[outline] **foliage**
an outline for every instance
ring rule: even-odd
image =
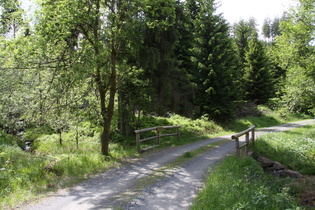
[[[264,135],[257,140],[253,149],[263,156],[266,156],[271,159],[280,162],[290,169],[295,170],[307,175],[315,175],[315,138],[314,125],[310,126],[306,126],[302,128],[299,128],[281,133]]]
[[[235,43],[236,41],[238,55],[237,57],[241,66],[242,76],[244,73],[245,55],[251,35],[256,31],[256,24],[254,19],[251,19],[247,21],[243,20],[241,20],[237,23],[233,25],[232,31],[235,38]]]
[[[245,92],[245,98],[251,101],[255,101],[259,104],[265,104],[273,95],[272,72],[271,66],[264,48],[262,42],[258,40],[258,36],[255,31],[249,40],[248,47],[245,53],[245,63],[244,76],[245,88],[244,86]]]
[[[239,77],[236,59],[236,52],[232,40],[229,36],[229,26],[221,15],[216,14],[216,6],[213,0],[209,1],[200,1],[198,5],[199,6],[199,10],[194,21],[195,40],[195,44],[193,49],[194,53],[194,59],[196,70],[193,74],[195,82],[197,86],[195,103],[200,107],[200,115],[207,115],[211,119],[215,119],[219,121],[224,121],[234,116],[235,109],[233,101],[237,100],[236,94],[238,89],[238,83],[233,79]]]
[[[314,0],[301,0],[299,5],[288,13],[288,16],[285,21],[281,22],[280,26],[282,35],[277,38],[274,54],[278,61],[281,67],[287,70],[286,85],[284,90],[283,105],[284,107],[293,112],[313,113],[314,105],[314,62],[314,25]]]
[[[134,137],[125,137],[118,135],[112,135],[113,140],[109,146],[111,152],[111,156],[104,158],[100,153],[100,148],[99,135],[102,131],[101,127],[87,121],[78,124],[78,126],[67,131],[62,132],[63,141],[63,145],[58,144],[59,140],[59,135],[53,133],[49,126],[44,126],[40,128],[27,128],[24,137],[27,141],[34,141],[31,146],[31,154],[21,150],[17,143],[22,141],[16,137],[7,134],[2,130],[0,134],[0,163],[1,207],[8,206],[19,203],[36,196],[44,191],[50,191],[57,187],[69,186],[96,173],[103,171],[113,166],[119,165],[121,160],[137,156],[135,141]],[[167,137],[163,138],[161,142],[161,147],[165,147],[181,145],[223,134],[239,132],[254,124],[260,127],[264,126],[273,125],[285,122],[272,111],[264,107],[258,107],[262,114],[260,117],[249,117],[223,126],[203,118],[194,120],[173,114],[166,118],[149,116],[144,117],[141,121],[141,128],[165,125],[181,125],[181,137],[179,142],[177,138]],[[51,171],[47,171],[43,168],[54,161],[57,161]],[[291,119],[288,114],[286,120]],[[187,157],[194,154],[186,154]]]
[[[46,173],[43,169],[44,165],[49,162],[49,158],[47,157],[38,158],[30,155],[21,150],[18,146],[14,145],[7,144],[7,142],[4,142],[5,144],[1,145],[0,150],[0,163],[1,167],[0,176],[0,198],[1,208],[10,204],[19,202],[21,200],[29,198],[29,190],[33,188],[37,189],[41,189],[51,181],[53,177],[51,174]],[[3,139],[2,136],[0,140],[3,143]]]
[[[22,33],[23,27],[26,25],[23,16],[23,10],[21,7],[21,2],[17,0],[2,0],[0,3],[0,33],[1,35],[5,35],[11,37],[16,37],[19,32]],[[29,35],[27,30],[25,30],[23,35]]]
[[[219,133],[223,131],[222,127],[217,124],[213,121],[209,120],[206,118],[202,118],[194,120],[180,116],[181,115],[173,115],[169,118],[169,122],[174,125],[180,125],[181,127],[181,135],[185,136],[186,137],[198,135],[204,135],[216,133]]]
[[[283,21],[285,18],[284,14],[283,17],[280,19],[279,17],[275,17],[272,21],[270,18],[266,18],[264,21],[262,28],[263,35],[267,40],[268,44],[271,37],[271,41],[274,42],[276,38],[276,37],[281,35],[280,26],[280,21]]]
[[[0,208],[7,207],[32,198],[45,191],[50,191],[57,187],[63,186],[69,186],[82,180],[95,173],[108,169],[114,165],[118,165],[120,160],[129,157],[133,157],[137,155],[135,149],[126,148],[118,144],[110,143],[111,156],[106,159],[99,153],[100,144],[98,135],[91,137],[87,136],[88,130],[86,134],[81,133],[78,148],[75,141],[76,131],[63,134],[64,138],[63,146],[55,143],[59,141],[59,136],[55,134],[49,135],[42,135],[36,139],[32,146],[33,153],[28,153],[22,150],[16,144],[16,138],[1,132],[0,139],[0,204]],[[43,167],[55,162],[51,170],[47,170]],[[33,132],[40,133],[40,131],[31,131]]]
[[[212,175],[207,178],[205,187],[197,197],[193,206],[192,209],[266,209],[292,209],[298,207],[297,202],[288,194],[288,190],[285,186],[285,182],[281,181],[276,178],[271,177],[265,174],[259,164],[255,160],[249,157],[242,159],[233,156],[225,159],[214,169],[210,171]]]

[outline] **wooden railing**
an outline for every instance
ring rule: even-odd
[[[177,136],[178,141],[180,137],[180,130],[179,130],[181,126],[175,125],[177,126],[161,126],[149,128],[138,130],[133,131],[136,133],[136,141],[137,149],[139,153],[142,151],[150,149],[159,145],[161,137],[170,136]],[[151,140],[153,139],[157,139],[158,141],[158,145],[156,145],[148,147],[141,149],[140,144],[142,142]],[[141,140],[140,134],[144,132],[152,131],[154,130],[156,131],[156,135],[148,138],[142,139]],[[176,133],[162,134],[162,131],[165,129],[172,129],[174,128],[176,129]]]
[[[245,148],[245,156],[248,155],[249,149],[249,144],[252,140],[253,144],[255,141],[255,126],[253,126],[249,128],[248,129],[237,134],[232,135],[231,139],[235,139],[236,153],[237,156],[240,156],[240,151],[244,146]],[[245,143],[241,146],[240,147],[239,137],[244,136],[242,135],[246,135],[245,138]],[[251,132],[251,136],[250,138],[250,134]]]

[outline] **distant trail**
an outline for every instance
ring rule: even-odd
[[[146,178],[164,170],[160,169],[186,152],[195,150],[201,147],[218,142],[223,140],[230,139],[231,135],[218,137],[196,142],[178,147],[170,148],[146,155],[134,163],[130,163],[118,168],[109,171],[83,182],[75,187],[65,190],[61,190],[58,192],[38,201],[37,203],[33,203],[19,207],[18,209],[39,210],[65,210],[108,209],[169,209],[188,209],[197,193],[202,189],[204,179],[209,167],[212,167],[225,157],[235,153],[234,142],[230,141],[214,148],[192,159],[178,168],[166,173],[166,175],[148,183],[145,183]],[[279,132],[306,125],[315,123],[315,120],[307,120],[256,130],[257,137],[270,132]],[[240,140],[244,143],[244,138]]]

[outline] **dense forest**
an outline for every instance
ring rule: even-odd
[[[221,122],[225,122],[245,114],[242,107],[263,104],[283,112],[298,112],[315,115],[315,0],[300,0],[298,5],[275,20],[266,19],[261,29],[257,27],[254,19],[240,21],[231,26],[217,10],[218,2],[211,0],[90,0],[41,0],[37,2],[32,15],[23,10],[19,0],[1,0],[0,5],[0,131],[15,135],[29,128],[45,128],[61,136],[58,143],[62,145],[62,133],[71,130],[77,130],[83,122],[89,122],[91,126],[101,127],[101,154],[109,155],[109,142],[120,136],[133,136],[133,130],[140,128],[143,116],[167,116],[173,113],[193,119],[201,118]]]

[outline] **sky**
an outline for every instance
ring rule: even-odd
[[[268,17],[272,19],[276,17],[281,17],[284,11],[288,10],[292,4],[293,6],[296,0],[217,0],[215,1],[221,5],[217,10],[217,12],[222,13],[224,17],[229,23],[233,24],[238,21],[242,19],[247,20],[251,17],[255,18],[257,22],[259,30],[262,26],[264,19]],[[30,0],[21,0],[24,8],[28,8]]]
[[[281,17],[284,11],[286,11],[297,1],[291,0],[217,0],[220,6],[217,10],[217,12],[222,13],[225,19],[232,24],[242,19],[247,20],[252,17],[256,19],[259,28],[261,28],[265,18],[270,17],[268,18],[273,19],[276,17]]]

